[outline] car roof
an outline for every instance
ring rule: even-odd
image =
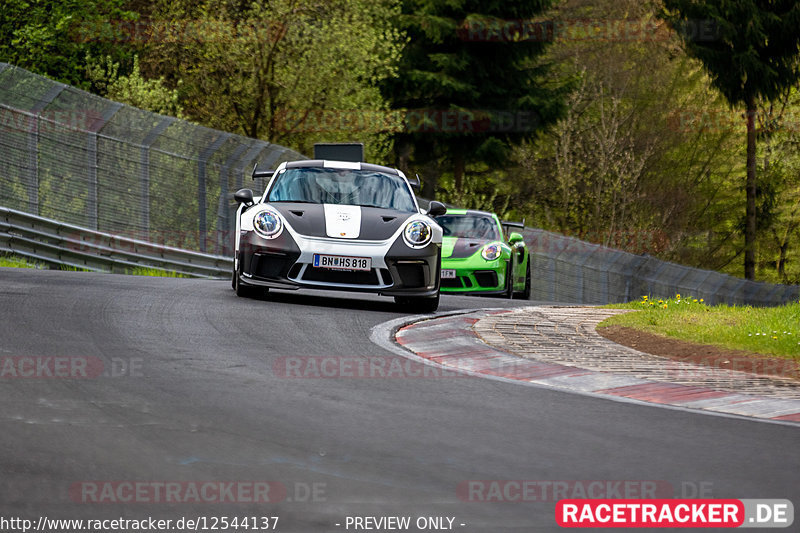
[[[389,167],[361,162],[352,162],[329,160],[313,159],[315,160],[303,160],[287,162],[285,168],[335,168],[344,169],[363,170],[376,172],[380,172],[393,175],[402,175],[397,169]]]

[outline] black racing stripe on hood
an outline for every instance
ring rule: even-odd
[[[450,258],[466,258],[471,256],[480,250],[482,246],[491,241],[479,239],[457,238],[454,245]]]
[[[279,211],[280,213],[296,232],[302,235],[314,237],[327,237],[326,230],[324,207],[323,204],[280,202],[277,202],[268,204],[273,208]]]
[[[405,211],[400,211],[380,208],[362,207],[361,212],[362,215],[360,233],[360,238],[366,240],[382,241],[391,237],[407,220],[413,213]]]

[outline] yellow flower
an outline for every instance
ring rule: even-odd
[[[704,299],[702,298],[699,300],[702,304],[704,301]]]
[[[681,298],[681,295],[680,294],[676,294],[676,298],[679,299]]]
[[[663,308],[667,308],[668,306],[669,305],[665,304],[664,303]]]

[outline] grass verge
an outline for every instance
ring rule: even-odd
[[[708,306],[700,299],[677,295],[673,298],[653,300],[646,296],[636,302],[612,305],[607,307],[622,309],[634,309],[640,311],[611,317],[600,324],[599,328],[615,325],[632,328],[655,334],[703,344],[709,344],[731,349],[748,351],[768,355],[800,360],[800,301],[778,307],[728,306],[724,305]]]
[[[42,266],[28,261],[22,258],[14,256],[0,256],[0,267],[23,268],[42,268]]]
[[[0,255],[0,267],[23,268],[48,269],[47,265],[41,263],[33,262],[17,256],[11,255]],[[125,274],[142,276],[163,277],[187,278],[191,277],[186,275],[172,271],[166,271],[153,268],[143,267],[135,267],[127,271]],[[61,265],[60,270],[65,271],[80,271],[89,272],[90,270],[65,265]]]

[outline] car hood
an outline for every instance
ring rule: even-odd
[[[383,241],[388,239],[415,213],[380,208],[340,205],[280,202],[268,204],[276,209],[296,232],[305,236],[316,237],[369,240]]]
[[[454,259],[470,257],[482,249],[486,245],[493,242],[500,242],[491,240],[467,238],[444,237],[442,245],[442,258],[452,258]]]

